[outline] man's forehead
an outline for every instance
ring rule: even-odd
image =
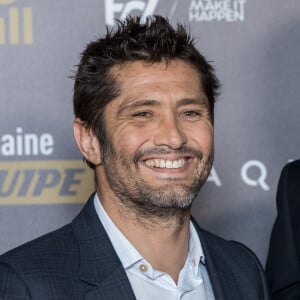
[[[116,84],[121,93],[126,92],[132,93],[132,91],[140,89],[146,91],[152,92],[159,89],[162,89],[165,84],[166,87],[171,86],[179,88],[190,91],[190,93],[196,93],[198,94],[203,92],[203,88],[202,79],[199,72],[196,67],[182,60],[177,59],[173,60],[150,63],[146,61],[139,61],[127,62],[124,64],[112,66],[110,70],[110,74],[116,82]]]
[[[131,105],[135,106],[146,105],[158,105],[158,101],[163,99],[161,97],[165,90],[166,94],[173,92],[177,98],[179,105],[190,104],[199,104],[207,106],[208,102],[207,98],[203,90],[201,81],[195,68],[188,63],[181,60],[173,60],[155,63],[151,63],[143,61],[135,61],[120,65],[116,65],[111,68],[111,72],[120,90],[120,95],[112,102],[117,102],[121,105]],[[164,73],[170,68],[170,72]]]
[[[197,73],[197,74],[200,79],[201,75],[199,71],[193,64],[182,59],[162,59],[161,61],[153,62],[142,60],[138,60],[130,61],[120,64],[113,65],[110,69],[110,74],[117,78],[125,78],[129,72],[134,74],[140,72],[148,72],[150,69],[158,71],[166,71],[171,68],[175,67],[187,70]]]

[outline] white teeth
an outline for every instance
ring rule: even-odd
[[[172,166],[174,168],[179,168],[179,162],[177,161],[173,161]]]
[[[146,160],[145,163],[147,166],[159,168],[177,169],[182,167],[186,165],[187,162],[186,159],[182,158],[183,159],[173,160],[168,160],[158,159]]]
[[[172,161],[168,160],[167,160],[165,165],[167,169],[168,168],[172,168],[173,166]]]
[[[159,168],[160,166],[160,160],[156,159],[154,161],[154,166]]]

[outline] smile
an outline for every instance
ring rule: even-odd
[[[160,168],[175,169],[181,168],[185,166],[187,163],[187,159],[183,158],[176,160],[152,159],[150,159],[145,161],[145,164],[150,167]]]

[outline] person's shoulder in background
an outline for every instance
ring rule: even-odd
[[[300,160],[296,160],[285,165],[282,170],[278,184],[276,197],[277,211],[277,216],[272,230],[266,266],[266,274],[270,287],[272,295],[274,300],[279,300],[300,299],[300,211]]]

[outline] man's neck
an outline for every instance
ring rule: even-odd
[[[189,240],[189,231],[190,213],[187,211],[179,217],[179,215],[173,217],[167,220],[154,217],[143,220],[133,211],[129,211],[120,205],[116,205],[113,201],[107,202],[101,199],[101,202],[106,212],[115,224],[126,237],[139,252],[152,266],[155,269],[168,273],[177,284],[179,273],[183,266],[187,257]]]

